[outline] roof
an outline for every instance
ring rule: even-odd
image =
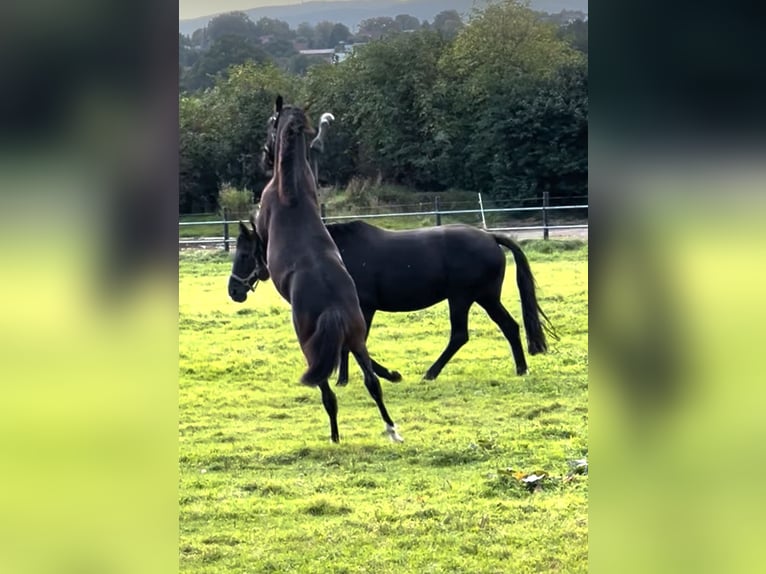
[[[330,55],[336,53],[333,47],[328,49],[310,49],[300,50],[299,53],[305,55]]]

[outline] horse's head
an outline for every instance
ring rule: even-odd
[[[229,295],[234,301],[242,303],[246,300],[249,291],[254,291],[258,281],[269,279],[269,272],[266,265],[266,255],[262,241],[256,232],[254,220],[251,215],[250,221],[254,230],[249,229],[244,223],[239,222],[239,231],[231,274],[229,279],[228,288]]]
[[[281,139],[281,132],[288,127],[293,131],[301,131],[306,135],[316,135],[306,115],[309,106],[304,109],[294,106],[284,104],[283,98],[280,94],[276,100],[274,112],[267,121],[267,137],[262,149],[261,165],[264,171],[269,174],[273,172],[278,151],[278,143]],[[329,124],[326,115],[333,119],[332,114],[323,114],[322,119]]]

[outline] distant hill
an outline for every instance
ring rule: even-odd
[[[409,14],[421,20],[432,20],[435,15],[444,10],[455,10],[462,14],[470,14],[476,0],[360,0],[356,1],[319,1],[296,4],[255,8],[244,11],[254,22],[263,17],[285,20],[294,30],[302,21],[314,25],[323,20],[344,23],[353,33],[361,21],[365,19],[380,16],[394,17],[399,14]],[[587,14],[588,8],[587,0],[532,0],[531,5],[532,9],[556,14],[562,10],[574,10]],[[203,17],[179,21],[179,31],[187,36],[196,30],[205,26],[215,14]]]

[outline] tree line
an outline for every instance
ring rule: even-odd
[[[352,56],[338,64],[316,63],[299,74],[270,57],[245,57],[212,78],[208,87],[180,90],[180,212],[216,210],[219,190],[226,185],[259,193],[267,181],[259,163],[266,125],[278,92],[288,101],[310,106],[310,116],[330,110],[336,117],[322,161],[321,174],[329,184],[344,186],[354,175],[427,191],[458,189],[478,191],[497,199],[523,199],[540,196],[546,190],[559,197],[587,194],[587,21],[557,22],[531,10],[520,0],[505,0],[474,12],[465,22],[451,14],[425,26],[399,17],[399,29],[384,29],[390,18],[362,22],[358,30],[377,37],[356,48]],[[215,19],[207,26],[208,52],[234,54],[225,44],[238,36],[228,33],[217,36]],[[244,30],[252,30],[250,24],[240,18]]]
[[[361,21],[356,34],[352,34],[348,27],[339,22],[321,21],[314,26],[304,22],[294,30],[284,21],[265,17],[254,22],[243,12],[233,12],[221,14],[212,18],[208,25],[197,30],[189,36],[179,34],[179,67],[180,87],[182,92],[193,92],[211,87],[217,77],[224,76],[230,67],[252,61],[259,63],[271,62],[291,73],[303,75],[312,64],[311,58],[299,52],[305,49],[332,49],[342,43],[355,44],[379,39],[390,34],[420,30],[432,30],[453,38],[464,24],[456,10],[445,10],[435,16],[433,21],[422,20],[407,14],[401,14],[394,17],[375,17]]]

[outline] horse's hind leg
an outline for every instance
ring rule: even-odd
[[[520,329],[519,325],[511,316],[502,304],[498,296],[485,297],[477,300],[478,304],[483,307],[490,317],[500,328],[510,345],[516,366],[516,371],[518,375],[524,375],[527,371],[527,365],[520,336]]]
[[[371,366],[374,373],[378,376],[392,382],[400,382],[402,379],[402,375],[397,371],[391,371],[386,367],[370,357]],[[343,379],[343,374],[339,373],[338,383],[337,384],[341,386],[347,384],[348,380],[347,369],[346,371],[346,375]],[[346,370],[348,363],[348,358],[346,354]],[[357,362],[362,367],[358,359]]]
[[[326,380],[318,385],[321,391],[323,404],[330,420],[331,438],[332,442],[337,443],[339,442],[339,434],[337,422],[337,412],[338,410],[336,397]]]
[[[384,404],[382,389],[379,381],[373,370],[371,361],[368,352],[362,344],[356,351],[352,350],[357,361],[363,370],[365,386],[378,407],[382,418],[386,424],[386,434],[395,442],[403,442],[403,438],[398,433],[396,429],[395,424],[391,418]]]
[[[380,377],[392,382],[400,382],[402,378],[401,374],[397,371],[391,371],[387,368],[370,357],[371,365],[374,373]],[[348,349],[344,347],[341,356],[337,386],[345,386],[348,382]]]
[[[436,378],[447,363],[454,355],[469,339],[468,330],[468,314],[473,301],[449,299],[451,329],[451,333],[449,342],[447,346],[440,356],[428,370],[425,375],[425,380],[432,380]]]
[[[348,348],[344,346],[341,351],[338,372],[337,386],[344,386],[348,384],[349,370],[349,352]]]
[[[370,358],[372,367],[376,375],[387,380],[391,382],[400,382],[402,379],[402,375],[397,371],[392,371],[383,365]]]

